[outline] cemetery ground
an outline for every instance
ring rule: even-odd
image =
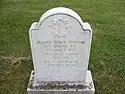
[[[29,42],[28,31],[30,26],[32,22],[37,21],[38,21],[41,15],[46,11],[51,8],[59,6],[62,6],[70,8],[74,10],[80,15],[83,20],[90,23],[92,27],[93,31],[93,36],[91,52],[90,59],[89,69],[91,69],[97,94],[124,94],[125,90],[125,1],[123,0],[1,0],[0,3],[0,94],[26,94],[26,90],[29,79],[30,73],[33,68],[31,56],[31,51]]]

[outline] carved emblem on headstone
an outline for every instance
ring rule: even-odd
[[[49,32],[53,35],[51,36],[55,38],[59,37],[57,38],[69,36],[71,32],[72,26],[68,19],[66,19],[62,17],[57,17],[59,18],[54,18],[50,24],[49,23],[49,27],[53,30]],[[64,30],[63,31],[63,32],[60,31]]]

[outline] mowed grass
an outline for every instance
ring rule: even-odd
[[[61,6],[70,8],[74,10],[80,15],[83,20],[90,23],[92,27],[93,31],[93,37],[91,53],[90,58],[89,69],[91,69],[93,77],[96,90],[96,94],[124,94],[125,92],[125,1],[123,0],[1,0],[0,3],[0,94],[26,94],[26,90],[31,70],[33,69],[33,65],[32,63],[30,47],[28,33],[29,28],[32,22],[37,21],[38,21],[40,17],[43,13],[49,9],[54,7]]]

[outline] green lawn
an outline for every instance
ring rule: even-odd
[[[43,13],[49,9],[57,6],[61,6],[68,7],[74,10],[82,17],[83,21],[89,22],[91,24],[93,31],[93,37],[91,53],[90,60],[89,69],[91,69],[93,76],[97,94],[124,94],[125,92],[125,0],[0,0],[0,94],[26,94],[26,90],[28,81],[29,79],[30,73],[33,68],[31,57],[30,45],[29,44],[28,30],[32,22],[37,21],[38,21],[40,17]]]

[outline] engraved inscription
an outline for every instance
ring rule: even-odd
[[[82,45],[80,44],[84,45],[85,43],[85,41],[83,40],[78,41],[74,40],[75,41],[71,40],[66,41],[52,40],[53,41],[49,40],[46,40],[42,41],[37,41],[37,45],[39,45],[45,47],[44,51],[44,55],[47,56],[51,56],[52,60],[53,61],[48,60],[44,60],[45,65],[46,64],[48,64],[49,67],[74,67],[80,63],[80,61],[75,59],[74,58],[74,57],[79,56],[80,56],[79,52],[76,50],[78,49],[76,49],[79,44]]]

